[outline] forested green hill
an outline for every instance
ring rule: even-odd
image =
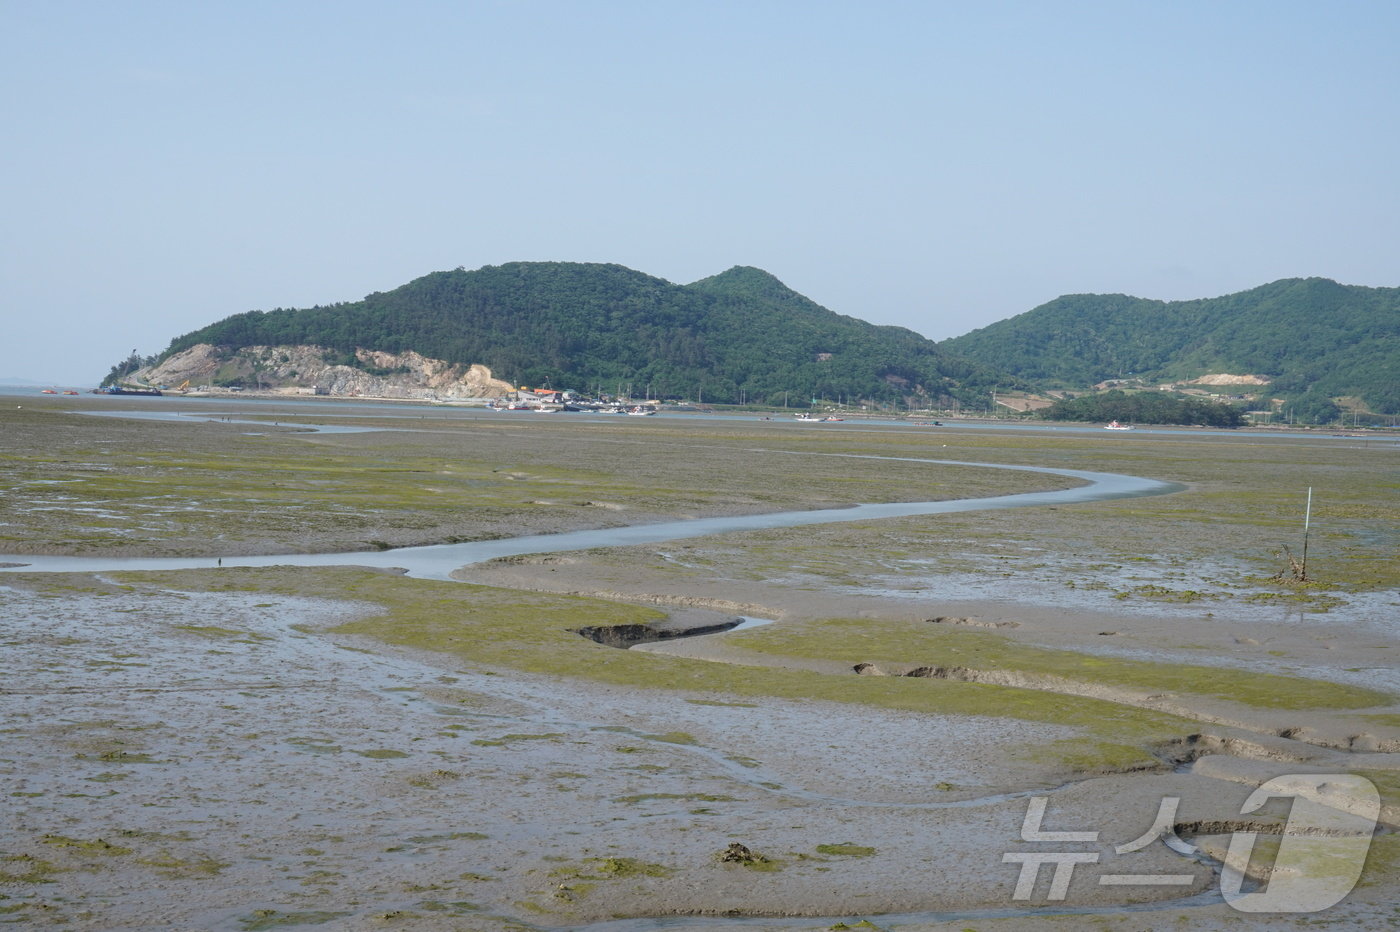
[[[1067,295],[1017,316],[939,344],[949,352],[1004,369],[1023,378],[1058,387],[1083,388],[1107,379],[1138,377],[1150,382],[1184,380],[1210,373],[1251,374],[1272,378],[1267,394],[1288,399],[1296,411],[1323,414],[1334,397],[1360,397],[1374,412],[1400,413],[1400,288],[1372,288],[1342,285],[1327,279],[1286,279],[1240,293],[1212,299],[1166,302],[1117,295]]]
[[[393,290],[339,305],[242,313],[174,340],[161,358],[202,342],[235,349],[253,345],[313,344],[329,348],[353,366],[356,348],[397,352],[412,351],[449,362],[486,364],[496,376],[519,384],[609,392],[630,386],[631,393],[719,402],[805,403],[813,397],[900,402],[974,397],[992,386],[1015,384],[977,364],[953,358],[934,343],[904,328],[881,327],[822,308],[759,269],[740,267],[684,287],[618,265],[532,262],[432,273]]]
[[[1039,411],[1037,416],[1050,420],[1104,422],[1117,421],[1127,424],[1167,424],[1239,428],[1246,423],[1242,411],[1237,407],[1200,398],[1188,397],[1162,392],[1143,391],[1128,393],[1118,389],[1059,401]]]

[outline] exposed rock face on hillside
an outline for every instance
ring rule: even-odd
[[[1238,375],[1220,373],[1206,375],[1191,380],[1186,384],[1215,385],[1241,385],[1260,386],[1270,384],[1271,380],[1262,376],[1250,374]]]
[[[396,354],[361,349],[356,352],[358,367],[328,361],[336,355],[318,346],[251,346],[236,350],[200,344],[172,356],[155,366],[136,371],[130,380],[155,385],[178,386],[188,382],[190,387],[236,385],[251,389],[315,389],[320,395],[449,400],[500,397],[512,391],[514,386],[493,377],[489,369],[481,365],[462,366],[427,358],[415,352]]]

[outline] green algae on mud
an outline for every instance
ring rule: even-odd
[[[137,859],[140,864],[151,868],[164,877],[179,879],[210,877],[217,876],[230,866],[229,862],[220,861],[208,856],[181,857],[168,851],[162,851],[155,854]]]
[[[27,854],[8,854],[0,853],[0,883],[9,884],[43,884],[52,883],[55,875],[61,873],[64,869],[50,861]]]
[[[1120,438],[1015,436],[1010,432],[955,436],[958,458],[1030,465],[1123,471],[1186,484],[1186,490],[1171,495],[1008,511],[981,511],[806,529],[780,529],[678,543],[657,559],[644,557],[648,573],[679,580],[777,581],[781,585],[928,589],[936,593],[939,578],[953,573],[988,579],[1011,578],[1069,589],[1109,589],[1120,600],[1178,603],[1277,604],[1321,613],[1345,603],[1347,594],[1400,589],[1400,561],[1395,560],[1400,514],[1400,486],[1385,452],[1329,443],[1251,436],[1187,439]],[[1283,547],[1299,552],[1305,492],[1316,485],[1308,586],[1289,585],[1272,577],[1287,566]],[[632,549],[592,552],[586,559],[605,574],[639,558]],[[907,437],[886,439],[886,453],[917,453]]]
[[[225,588],[225,582],[248,591],[289,593],[299,595],[313,595],[326,600],[337,600],[336,605],[342,607],[338,617],[346,623],[348,631],[358,623],[364,627],[354,635],[367,641],[372,637],[381,642],[393,642],[395,636],[399,636],[404,647],[434,650],[442,655],[433,662],[439,665],[455,662],[462,668],[470,667],[474,673],[517,670],[529,667],[551,677],[593,677],[607,683],[625,684],[628,688],[622,693],[638,705],[647,704],[647,698],[632,691],[631,687],[665,690],[672,689],[686,690],[677,694],[680,699],[691,695],[698,704],[720,704],[762,708],[771,706],[775,712],[783,711],[778,702],[769,700],[768,696],[781,695],[795,698],[812,696],[826,700],[867,704],[871,706],[901,709],[915,709],[933,714],[952,712],[960,714],[994,716],[1011,714],[1012,705],[1025,701],[1025,707],[1013,709],[1015,716],[1034,721],[1077,721],[1083,737],[1050,741],[1026,741],[1022,749],[1009,749],[1008,754],[1023,753],[1039,762],[1059,761],[1073,771],[1093,773],[1111,770],[1117,771],[1152,766],[1153,758],[1145,749],[1164,737],[1182,736],[1197,728],[1196,723],[1166,716],[1137,715],[1136,711],[1109,703],[1072,697],[1058,697],[1039,691],[963,683],[948,683],[931,680],[900,681],[896,678],[883,678],[883,682],[875,679],[833,675],[829,676],[793,670],[770,671],[739,668],[722,669],[720,665],[666,658],[659,655],[627,657],[629,653],[595,646],[568,634],[568,630],[588,622],[579,619],[599,620],[603,623],[617,623],[647,617],[650,610],[592,599],[573,600],[560,596],[537,598],[528,594],[497,589],[459,587],[452,584],[428,584],[362,571],[298,570],[285,568],[274,571],[226,571],[222,574],[162,574],[158,578],[197,593],[203,590]],[[668,748],[662,739],[668,728],[692,727],[681,721],[672,722],[653,719],[628,732],[629,738],[618,735],[616,739],[647,743],[640,753],[628,755],[636,748],[619,748],[603,769],[637,770],[642,772],[634,774],[635,782],[607,789],[603,795],[610,797],[618,793],[631,793],[644,789],[666,790],[692,788],[686,785],[663,784],[651,777],[643,776],[644,768],[655,764],[635,768],[626,766],[640,760],[667,760],[697,757],[676,747]],[[755,840],[767,843],[774,855],[784,858],[789,866],[786,874],[745,877],[741,874],[730,874],[729,881],[742,885],[747,881],[800,880],[803,872],[812,868],[801,863],[804,858],[819,861],[823,859],[813,854],[813,846],[818,842],[826,841],[852,843],[887,836],[874,834],[879,830],[871,825],[848,832],[849,823],[838,823],[832,827],[799,839],[779,841],[761,836]],[[959,526],[969,529],[969,533],[980,531],[986,535],[981,540],[990,547],[1000,535],[1009,541],[1023,540],[1029,544],[1035,542],[1036,528],[1047,529],[1057,526],[1053,519],[1064,516],[1064,512],[1043,511],[1038,509],[995,517],[983,515],[976,519],[968,518]],[[367,904],[357,912],[356,918],[344,920],[352,923],[392,925],[395,920],[409,924],[426,921],[424,916],[406,919],[413,914],[397,909],[390,913],[381,913],[387,904],[407,909],[436,910],[442,905],[436,901],[413,902],[416,897],[405,897],[397,887],[387,893],[382,889],[357,900]],[[389,793],[397,793],[400,786],[409,799],[401,801],[410,806],[431,799],[426,793],[414,791],[403,782],[421,774],[427,779],[426,771],[437,763],[425,754],[419,759],[397,767],[395,761],[373,764],[355,759],[351,769],[373,775]],[[649,880],[625,878],[610,890],[607,885],[612,875],[590,867],[586,873],[603,875],[573,882],[566,878],[560,878],[561,883],[574,889],[562,892],[569,896],[593,894],[585,905],[595,913],[603,914],[612,906],[604,894],[626,894],[635,898],[640,887],[644,897]],[[296,914],[291,911],[299,907],[307,910],[345,908],[345,899],[335,899],[325,890],[304,889],[289,895],[287,903],[281,902],[277,896],[238,903],[237,910],[249,919],[248,912],[257,906],[276,907],[284,912],[280,915],[307,918],[305,923],[292,922],[286,924],[308,924],[315,921],[311,913]],[[525,741],[514,751],[481,753],[482,761],[507,761],[513,757],[516,763],[530,766],[548,760],[541,769],[548,770],[566,758],[572,762],[574,752],[585,753],[582,747],[560,747],[554,750],[545,741]],[[688,836],[696,839],[701,831],[712,831],[715,838],[723,837],[727,840],[746,830],[732,821],[736,814],[741,818],[751,808],[751,801],[717,804],[713,808],[730,821],[710,823],[708,819],[697,818],[688,820],[686,828],[693,827],[697,835]],[[795,556],[802,556],[802,548],[808,543],[819,542],[828,547],[832,561],[825,571],[834,574],[840,571],[841,547],[831,544],[836,541],[843,545],[856,541],[856,546],[846,546],[847,564],[860,561],[859,536],[829,537],[825,530],[820,534],[813,533],[796,542]],[[635,825],[675,826],[677,819],[686,819],[680,808],[672,812],[669,805],[660,801],[653,804],[639,800],[629,811]],[[899,861],[907,854],[882,843],[879,859],[874,860],[841,862],[836,860],[840,855],[832,855],[832,861],[816,869],[837,871],[856,870],[873,866],[880,868],[891,867],[901,871],[909,861]],[[290,744],[278,750],[300,757],[295,763],[302,765],[324,763],[307,759],[311,753],[334,753],[329,747],[348,756],[354,753],[351,748],[372,746],[371,738],[346,741],[343,750],[339,745],[329,746],[310,738],[301,745]],[[609,849],[630,854],[642,854],[655,860],[683,864],[689,869],[710,850],[719,845],[708,845],[686,855],[678,855],[673,852],[629,849],[624,839],[624,844]],[[1385,838],[1378,838],[1372,853],[1373,861],[1383,869],[1381,873],[1368,873],[1369,882],[1380,884],[1394,877],[1393,857],[1395,849]],[[896,536],[884,540],[882,557],[892,562],[903,560],[916,559],[920,556],[919,536],[901,540]],[[480,847],[484,849],[502,848],[501,860],[492,860],[470,866],[486,869],[485,864],[506,865],[499,868],[504,875],[508,868],[519,870],[522,864],[506,852],[513,851],[507,832],[497,833],[497,840]],[[553,910],[566,911],[570,909],[565,896],[556,896],[556,882],[534,884],[536,889],[541,891],[536,898]],[[1096,511],[1091,507],[1077,511],[1073,524],[1066,526],[1071,540],[1077,539],[1081,531],[1087,536],[1094,528]],[[128,865],[143,857],[148,861],[160,860],[161,845],[141,845],[121,839],[123,845],[131,845],[140,851],[134,857],[119,859],[114,862],[135,873]],[[58,848],[49,848],[34,841],[30,853],[54,857],[61,864],[77,863],[79,852]],[[299,719],[289,726],[284,725],[280,732],[285,735],[316,735],[324,733],[321,728]],[[201,649],[205,646],[195,643],[195,632],[174,632],[172,623],[170,633],[179,638],[179,643],[189,649]],[[189,610],[184,619],[203,619],[209,617],[200,615],[201,598],[196,596],[188,599]],[[941,753],[953,757],[963,753],[963,748],[949,746],[932,749],[927,758],[934,761]],[[1130,553],[1137,539],[1130,541],[1116,541],[1113,546],[1121,546],[1123,559],[1141,557],[1142,553]],[[706,713],[702,708],[694,718],[704,721],[710,713],[717,717],[740,717],[744,714],[716,710]],[[414,866],[421,868],[429,860],[439,860],[430,843]],[[122,587],[133,598],[140,598],[148,582],[144,577],[138,585]],[[552,726],[531,720],[530,724],[510,726],[525,731],[541,731]],[[303,884],[334,886],[334,881],[321,881],[318,872],[312,871]],[[191,873],[189,886],[227,886],[220,880],[212,885],[201,880],[199,873]],[[90,838],[99,831],[91,826],[79,831],[71,827],[63,829],[83,838]],[[240,727],[256,727],[267,734],[267,740],[276,742],[275,726],[258,724]],[[793,643],[811,645],[815,651],[828,645],[817,645],[813,637],[804,634]],[[598,848],[579,850],[575,847],[566,850],[575,858],[598,852]],[[434,682],[434,671],[426,670],[421,678],[425,687]],[[490,737],[506,731],[508,727],[496,726],[482,733]],[[667,882],[656,881],[655,885],[660,892],[666,886],[678,886],[681,879]],[[802,714],[820,716],[823,708],[815,704]],[[270,835],[261,834],[252,841],[256,844],[265,839],[279,837],[275,828]],[[64,823],[55,821],[43,823],[48,830],[62,829]],[[0,863],[0,871],[8,867],[20,872],[21,865],[10,862]],[[271,623],[277,612],[259,616],[259,623]],[[776,563],[781,561],[782,551],[776,547],[770,556]],[[134,776],[140,776],[151,768],[131,767]],[[940,791],[956,789],[952,785],[939,783],[934,786]],[[306,849],[305,857],[321,856],[320,850]],[[47,891],[41,887],[24,891],[36,896]],[[836,756],[853,753],[849,747],[833,751]],[[269,597],[263,606],[274,607],[282,603]],[[602,736],[602,753],[611,754],[607,747],[608,737]],[[388,842],[401,841],[408,832],[399,832]],[[926,869],[943,866],[932,860],[921,866]],[[557,920],[559,925],[567,925],[570,917],[566,914]],[[546,869],[530,875],[542,882]],[[269,910],[270,914],[255,918],[276,919],[276,910]],[[85,857],[86,861],[100,864],[104,859],[96,857]],[[107,871],[96,874],[98,883],[107,879]],[[278,671],[269,669],[269,679],[279,679]],[[154,625],[157,619],[153,616],[139,621]],[[698,788],[722,790],[727,787],[706,785]],[[756,721],[765,714],[761,711],[748,716]],[[1054,772],[1052,766],[1038,769],[1037,773]],[[410,837],[408,851],[413,855],[418,855],[411,846],[415,839]],[[918,723],[908,723],[914,725],[909,730],[911,734],[918,733]],[[430,918],[445,922],[445,917],[440,913]],[[924,522],[925,528],[932,529],[938,522]],[[383,897],[388,903],[374,902],[373,896]],[[117,621],[132,621],[132,616],[120,616]],[[673,769],[678,774],[688,769],[679,765]],[[427,888],[409,887],[408,892],[417,894],[418,890]],[[776,760],[767,762],[776,768],[783,762]],[[179,846],[170,846],[177,854],[184,853]],[[1075,918],[1069,917],[1063,921],[1070,925],[1074,924]],[[121,577],[135,584],[138,577]],[[859,568],[847,574],[853,577],[858,577]],[[495,922],[495,916],[488,920],[483,916],[482,923]],[[1103,505],[1104,510],[1115,507],[1112,502]],[[427,699],[426,688],[419,688],[419,692]],[[157,756],[170,757],[162,748]],[[253,650],[243,650],[242,654],[258,654]],[[709,742],[707,726],[702,738]],[[1003,565],[1018,562],[1014,560],[1002,560]],[[642,735],[640,731],[656,732],[660,734]],[[119,837],[113,834],[106,836],[116,842]],[[650,584],[649,577],[644,576],[641,583]],[[444,900],[453,898],[445,892],[441,895]],[[922,747],[915,747],[914,753],[923,753]],[[244,599],[235,601],[241,604],[254,600]],[[367,646],[380,650],[380,643]],[[475,755],[471,748],[466,748],[467,755]],[[957,546],[958,540],[951,540],[949,546]],[[837,878],[839,872],[823,876]],[[814,753],[822,754],[820,743]],[[67,876],[84,877],[85,872]],[[1073,550],[1076,544],[1070,543],[1066,549]],[[91,800],[82,800],[79,804],[88,805]],[[869,905],[871,900],[855,900]],[[821,579],[816,579],[814,585],[821,586]],[[508,897],[495,897],[505,903]],[[325,629],[318,627],[310,630],[319,632]],[[968,787],[968,793],[975,792],[976,788]],[[422,746],[404,744],[405,748]],[[96,750],[104,750],[110,745],[104,745]],[[177,864],[171,864],[169,869],[177,869]],[[1024,538],[1016,538],[1015,534],[1024,534]],[[463,865],[459,864],[453,871],[460,870]],[[698,815],[704,810],[691,810]],[[56,597],[63,597],[64,593],[55,593]],[[637,559],[634,550],[630,559]],[[665,702],[667,708],[677,707]],[[589,667],[599,667],[596,673]],[[461,875],[464,880],[473,875]],[[581,762],[574,765],[584,769]],[[740,867],[733,865],[733,870],[738,871]],[[301,642],[309,646],[315,642]],[[1171,520],[1164,516],[1163,523]],[[327,728],[325,734],[334,733]],[[328,656],[335,651],[325,651]],[[424,826],[431,831],[434,826]],[[590,920],[598,916],[588,915]],[[518,895],[512,890],[510,896]],[[484,879],[480,874],[475,879]],[[859,655],[854,659],[865,659]],[[425,764],[422,759],[432,761]],[[745,634],[734,635],[743,638]],[[349,886],[348,879],[343,886]],[[346,914],[327,914],[339,916]]]
[[[877,849],[869,846],[863,846],[852,843],[839,843],[835,844],[818,844],[815,850],[820,854],[850,857],[866,857],[873,856]]]
[[[518,741],[543,740],[556,741],[567,736],[563,733],[554,732],[537,734],[515,733],[503,735],[498,738],[490,739],[474,739],[471,743],[476,746],[487,747],[505,746]]]
[[[1369,780],[1378,791],[1383,807],[1390,811],[1390,818],[1393,819],[1400,814],[1400,770],[1382,770],[1366,768],[1359,768],[1349,771],[1355,775]],[[1392,824],[1392,828],[1400,829],[1400,825]]]
[[[273,909],[259,909],[238,920],[243,932],[267,932],[274,929],[298,926],[319,925],[350,917],[354,913],[346,911],[328,911],[320,910],[283,912]]]
[[[1361,715],[1357,717],[1374,724],[1400,728],[1400,714],[1394,713],[1377,713]]]
[[[532,912],[545,913],[572,909],[571,905],[587,898],[602,885],[618,881],[668,878],[676,873],[676,869],[666,865],[623,856],[589,858],[552,869],[547,876],[552,888],[548,893],[541,892],[534,895],[546,902],[520,901],[516,905]]]
[[[717,694],[724,701],[760,698],[815,699],[934,714],[1005,717],[1027,721],[1078,727],[1100,742],[1141,746],[1180,737],[1193,727],[1187,719],[1095,699],[989,684],[822,674],[790,669],[752,667],[608,648],[572,633],[579,626],[648,623],[665,617],[655,609],[591,598],[524,592],[467,584],[416,580],[364,569],[271,567],[119,574],[123,580],[188,591],[247,591],[353,602],[355,617],[332,629],[332,634],[370,637],[397,647],[433,651],[486,669],[507,668],[532,673],[569,676],[618,685]],[[815,655],[820,650],[819,639],[807,645]],[[794,641],[794,656],[802,652],[801,642]]]
[[[96,838],[92,840],[83,840],[55,834],[47,834],[41,840],[43,844],[72,849],[83,852],[100,854],[108,856],[118,856],[131,854],[133,849],[123,846],[113,844],[101,838]]]
[[[1058,760],[1062,766],[1075,773],[1124,773],[1161,770],[1165,767],[1160,759],[1142,747],[1087,738],[1068,738],[1050,742],[1039,747],[1022,752],[1022,756],[1034,760]]]
[[[62,400],[42,408],[0,412],[7,441],[0,487],[14,514],[0,549],[185,555],[287,550],[349,550],[629,523],[685,514],[815,507],[873,501],[970,497],[1071,485],[1064,477],[856,457],[939,458],[1131,472],[1190,485],[1182,494],[1075,506],[942,516],[936,521],[893,520],[875,527],[780,533],[737,556],[732,539],[713,553],[692,549],[690,573],[772,579],[773,572],[807,574],[818,584],[868,585],[871,573],[934,576],[954,568],[989,576],[1029,574],[1082,589],[1104,582],[1092,564],[1156,563],[1169,573],[1194,574],[1189,585],[1127,577],[1117,590],[1127,598],[1279,601],[1325,611],[1341,593],[1400,588],[1394,528],[1400,525],[1400,489],[1386,451],[1344,442],[1250,434],[1102,437],[1089,432],[849,430],[811,433],[787,424],[678,420],[637,432],[634,425],[562,420],[521,423],[424,415],[410,432],[247,437],[242,426],[79,417]],[[1296,543],[1304,489],[1316,485],[1310,574],[1328,589],[1302,591],[1274,585],[1268,577],[1286,566],[1278,551]],[[403,421],[342,408],[347,424],[402,429]],[[54,517],[76,503],[97,510],[81,529]]]
[[[905,663],[933,667],[950,667],[1042,675],[1119,688],[1158,691],[1223,699],[1257,707],[1291,709],[1357,709],[1392,705],[1397,697],[1388,693],[1325,681],[1208,666],[1131,660],[1029,646],[997,634],[961,630],[920,622],[863,619],[831,619],[756,629],[731,635],[731,642],[751,650],[780,655],[861,662]]]
[[[648,430],[643,438],[632,426],[593,422],[516,423],[435,416],[407,432],[400,420],[362,415],[340,419],[351,425],[384,428],[384,433],[307,435],[278,430],[250,437],[242,426],[192,421],[159,422],[78,416],[60,409],[0,410],[0,430],[8,440],[0,459],[0,488],[10,512],[0,535],[0,551],[164,555],[339,551],[481,539],[578,527],[607,527],[664,517],[825,507],[855,502],[967,497],[1074,485],[1062,477],[953,466],[808,457],[802,461],[803,483],[791,483],[792,454],[754,446],[775,441],[775,433],[742,423],[689,422]],[[802,451],[816,438],[793,430],[780,439]]]
[[[1362,887],[1393,886],[1397,875],[1400,874],[1400,834],[1384,833],[1373,836],[1365,865],[1358,886]]]

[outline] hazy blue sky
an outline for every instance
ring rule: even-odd
[[[1119,292],[1168,299],[1222,295],[1284,277],[1320,275],[1367,286],[1400,284],[1400,3],[1378,2],[640,2],[192,2],[0,0],[1,160],[0,287],[5,336],[0,375],[92,384],[132,348],[153,354],[174,337],[236,312],[357,299],[438,269],[526,260],[613,261],[683,284],[739,264],[760,266],[830,309],[943,339],[1018,313],[1066,292]]]

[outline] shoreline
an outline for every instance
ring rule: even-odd
[[[264,391],[185,393],[168,392],[160,396],[107,396],[84,389],[79,397],[86,401],[101,397],[104,404],[114,400],[135,400],[131,410],[137,410],[153,401],[175,401],[191,400],[236,403],[243,401],[261,403],[278,402],[313,405],[323,403],[346,407],[369,406],[422,407],[425,411],[485,413],[488,399],[438,401],[433,399],[384,396],[351,396],[309,395],[290,392]],[[1400,425],[1345,426],[1341,425],[1248,425],[1236,428],[1218,428],[1200,425],[1142,424],[1133,428],[1151,433],[1198,432],[1202,434],[1278,436],[1359,439],[1400,437]],[[1097,431],[1104,425],[1094,421],[1056,421],[1033,418],[994,417],[939,413],[884,414],[833,409],[848,424],[885,424],[936,429],[915,421],[939,420],[943,426],[1016,427],[1076,428]],[[745,421],[762,420],[766,414],[774,424],[787,424],[793,421],[795,409],[760,409],[726,410],[711,406],[660,406],[659,413],[678,416],[695,415]],[[69,401],[75,396],[45,396],[37,386],[0,386],[0,397],[28,397],[37,402]],[[588,418],[591,412],[577,412]]]

